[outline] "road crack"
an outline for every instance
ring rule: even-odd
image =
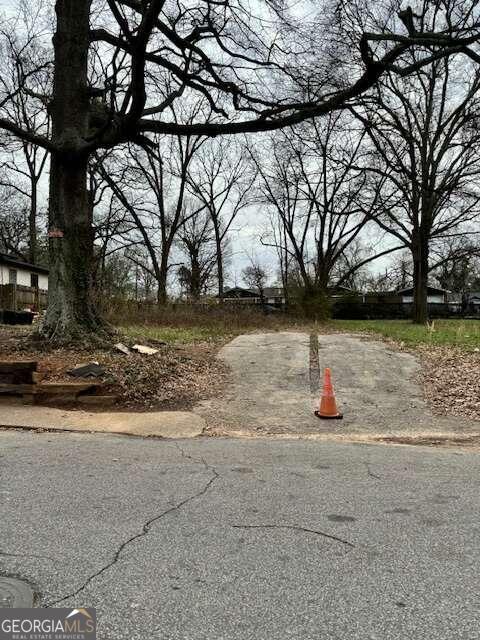
[[[80,587],[68,594],[54,601],[47,603],[44,607],[53,607],[63,602],[68,599],[76,596],[86,589],[93,581],[105,573],[119,562],[125,549],[148,534],[153,525],[172,513],[178,511],[191,502],[205,495],[220,477],[219,473],[202,458],[201,462],[212,475],[209,479],[199,491],[187,497],[181,501],[151,518],[144,523],[141,531],[120,544],[111,560],[97,571],[89,576]],[[175,443],[183,457],[191,460],[197,464],[199,461],[187,454]]]
[[[368,475],[373,478],[378,480],[382,480],[382,478],[371,471],[371,466],[369,463],[365,462],[364,463],[364,464],[367,470]]]
[[[261,525],[232,525],[233,528],[244,529],[278,529],[300,531],[305,533],[309,533],[317,535],[340,543],[351,548],[355,548],[354,544],[348,541],[333,535],[321,531],[295,525],[286,525],[265,524]]]

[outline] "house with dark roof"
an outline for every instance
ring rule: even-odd
[[[465,313],[469,315],[480,315],[480,291],[470,291],[463,296],[462,303],[462,307]]]
[[[221,297],[225,301],[232,302],[240,300],[246,300],[252,302],[258,297],[258,293],[256,293],[252,290],[236,286],[230,289],[226,289]]]
[[[240,287],[234,287],[224,291],[222,298],[224,302],[234,303],[255,304],[261,304],[279,307],[285,306],[286,302],[286,296],[282,287],[266,287],[263,292],[263,301],[259,291],[255,289],[248,289]]]

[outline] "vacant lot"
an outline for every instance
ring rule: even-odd
[[[480,320],[435,320],[425,327],[414,325],[407,321],[371,321],[335,321],[329,324],[335,330],[354,332],[378,336],[393,342],[399,348],[414,351],[419,355],[422,365],[422,373],[419,381],[422,385],[425,396],[433,412],[439,415],[455,415],[480,420]]]
[[[114,350],[60,349],[37,349],[29,341],[30,329],[0,327],[0,358],[38,359],[47,380],[69,380],[67,372],[73,365],[97,360],[107,368],[105,382],[109,391],[118,394],[122,407],[140,410],[180,408],[190,408],[199,401],[221,395],[230,372],[216,357],[219,349],[238,335],[247,333],[291,330],[319,334],[340,332],[357,333],[389,341],[394,348],[415,352],[421,358],[422,370],[419,380],[432,411],[440,415],[456,415],[480,420],[480,320],[436,320],[427,327],[416,326],[407,321],[331,321],[327,323],[306,322],[280,313],[268,316],[251,309],[212,308],[200,309],[179,305],[160,310],[154,315],[143,315],[141,311],[116,315],[122,322],[117,339],[129,345],[139,343],[158,348],[158,353],[152,356],[133,354],[126,356]]]
[[[97,361],[107,369],[103,380],[106,392],[118,395],[120,408],[139,410],[188,409],[200,401],[221,395],[229,374],[228,369],[216,358],[219,348],[238,335],[255,331],[273,331],[305,325],[279,313],[268,315],[250,308],[230,308],[226,306],[198,307],[187,305],[173,305],[164,308],[126,307],[111,312],[110,322],[116,325],[118,333],[113,340],[130,346],[140,344],[156,348],[158,353],[151,355],[130,354],[126,356],[113,348],[49,348],[47,344],[40,348],[30,340],[31,328],[0,326],[0,359],[30,359],[39,361],[39,369],[45,376],[45,381],[69,381],[68,372],[74,365]]]
[[[295,329],[303,330],[306,326],[317,330],[320,325],[297,318],[279,311],[266,315],[260,309],[249,306],[214,305],[208,306],[178,304],[159,308],[146,308],[133,309],[129,307],[113,312],[110,319],[126,335],[136,339],[149,339],[160,340],[175,344],[200,343],[198,342],[224,343],[239,335],[256,331],[269,331]]]

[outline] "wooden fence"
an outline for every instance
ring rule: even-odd
[[[7,284],[9,285],[0,285],[0,309],[14,311],[21,311],[25,309],[30,309],[33,311],[38,311],[46,309],[48,292],[46,290],[19,285]]]

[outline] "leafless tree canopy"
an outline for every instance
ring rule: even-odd
[[[8,35],[10,24],[5,25],[3,47],[10,57],[8,73],[2,77],[0,97],[0,128],[52,151],[66,148],[86,152],[128,141],[145,142],[149,133],[171,133],[217,135],[222,133],[251,132],[279,128],[330,112],[362,94],[387,70],[404,74],[459,51],[478,64],[477,42],[478,38],[475,2],[424,2],[401,12],[399,2],[391,2],[372,12],[371,3],[359,0],[328,4],[308,19],[296,12],[296,4],[274,0],[258,0],[254,9],[242,0],[220,2],[213,0],[174,2],[170,0],[57,0],[56,5],[56,44],[68,36],[69,19],[76,18],[77,39],[88,38],[88,42],[79,42],[88,57],[90,79],[86,97],[92,103],[87,135],[79,136],[72,123],[66,123],[69,133],[58,139],[18,121],[12,111],[12,102],[30,100],[41,110],[53,98],[51,59],[33,29],[34,20],[14,38]],[[188,118],[190,101],[197,105],[200,96],[206,105],[193,121]],[[405,61],[402,56],[413,47],[420,53],[414,63]],[[172,118],[171,107],[181,104],[184,118]],[[339,71],[331,76],[338,62]]]
[[[185,215],[184,192],[192,190],[201,210],[209,213],[218,253],[221,249],[230,214],[215,228],[220,197],[212,204],[200,182],[194,187],[183,166],[175,178],[181,186],[174,205],[163,203],[162,171],[171,157],[167,135],[185,149],[202,144],[205,137],[272,131],[305,123],[336,111],[357,107],[365,95],[387,74],[398,77],[419,75],[448,58],[467,60],[474,69],[480,60],[477,3],[455,0],[416,2],[406,9],[396,0],[376,4],[363,0],[337,0],[307,7],[285,0],[182,0],[58,0],[54,2],[22,0],[20,14],[5,16],[0,34],[4,64],[0,78],[0,129],[4,134],[1,145],[22,144],[31,193],[29,218],[30,254],[35,258],[34,229],[38,211],[34,193],[48,152],[50,159],[49,183],[50,275],[49,309],[39,332],[43,338],[62,341],[109,332],[102,322],[92,296],[98,263],[94,241],[102,243],[102,256],[107,256],[105,239],[113,236],[96,218],[97,182],[110,192],[108,215],[126,245],[129,226],[147,252],[132,241],[130,257],[148,269],[162,291],[175,234],[185,231],[190,214]],[[127,149],[127,173],[113,163],[108,152],[115,153]],[[148,185],[149,195],[140,203],[130,186],[137,179],[142,191]],[[349,218],[340,235],[355,238],[355,222]],[[146,207],[159,223],[151,239]],[[317,270],[327,260],[317,241]],[[240,193],[237,206],[243,206]]]

